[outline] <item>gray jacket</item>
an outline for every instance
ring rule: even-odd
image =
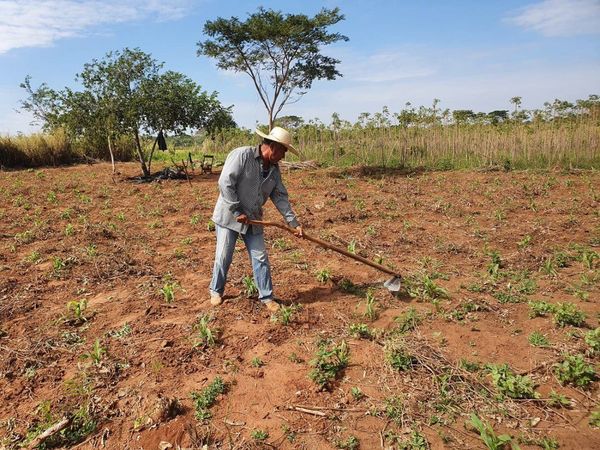
[[[236,217],[243,213],[253,220],[262,220],[263,214],[262,207],[270,197],[290,227],[297,227],[299,224],[289,202],[288,193],[282,182],[281,175],[278,165],[272,165],[266,177],[262,177],[262,161],[260,157],[259,146],[248,146],[234,149],[227,157],[218,182],[220,193],[211,219],[218,225],[244,234],[248,232],[255,234],[262,232],[262,226],[251,226],[237,222]]]

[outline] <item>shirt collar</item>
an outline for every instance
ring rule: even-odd
[[[254,149],[254,157],[256,158],[260,158],[260,145],[262,144],[258,144]]]

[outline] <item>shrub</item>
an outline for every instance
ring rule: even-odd
[[[227,386],[225,382],[220,377],[216,377],[209,385],[199,392],[193,391],[190,395],[193,401],[195,410],[195,417],[199,420],[204,420],[209,419],[212,415],[208,409],[215,403],[218,396],[226,392]]]
[[[579,387],[586,388],[596,379],[596,375],[594,367],[586,362],[583,355],[571,355],[565,357],[563,361],[554,366],[554,372],[558,380],[563,384],[571,384]]]
[[[331,382],[338,376],[341,371],[347,367],[349,360],[349,349],[346,342],[342,340],[340,344],[328,345],[328,341],[322,341],[318,343],[318,349],[315,358],[309,363],[313,368],[309,374],[309,378],[317,384],[322,389],[330,387]]]
[[[488,369],[494,385],[500,394],[516,399],[538,398],[539,394],[535,393],[533,380],[530,377],[514,374],[507,364],[501,365],[488,365]]]
[[[554,323],[558,326],[563,327],[567,325],[580,326],[584,323],[585,319],[585,314],[577,308],[574,304],[570,303],[559,303],[556,307],[554,311]]]

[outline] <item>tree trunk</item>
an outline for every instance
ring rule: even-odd
[[[110,133],[107,137],[108,143],[108,147],[111,159],[112,169],[112,174],[114,175],[116,171],[115,168],[114,154],[113,153],[111,140],[110,135]]]
[[[135,133],[136,148],[143,173],[144,177],[148,177],[150,176],[150,172],[146,164],[141,146],[139,135],[139,132],[136,128]]]
[[[158,140],[158,136],[157,136],[153,144],[152,149],[149,156],[148,161],[148,169],[149,173],[151,171],[152,157],[156,147]]]

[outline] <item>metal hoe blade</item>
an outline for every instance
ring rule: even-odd
[[[394,276],[386,281],[383,286],[388,289],[391,292],[397,292],[400,290],[401,286],[401,278],[398,276]]]

